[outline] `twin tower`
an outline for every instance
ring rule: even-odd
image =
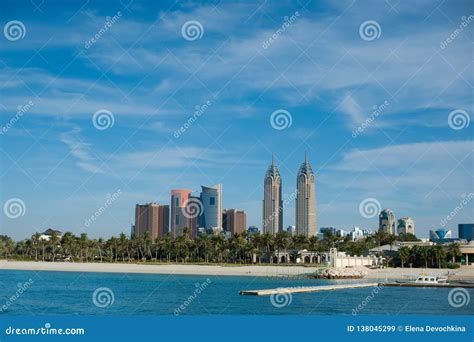
[[[295,227],[297,235],[303,235],[307,237],[316,236],[316,203],[315,176],[305,152],[305,159],[300,168],[297,177],[296,193],[284,202],[282,199],[282,180],[278,169],[275,164],[273,156],[272,157],[272,163],[267,170],[264,181],[263,218],[262,228],[264,233],[269,233],[273,235],[283,230],[283,210],[296,195]]]

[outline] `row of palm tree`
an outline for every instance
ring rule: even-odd
[[[248,263],[279,262],[279,258],[273,258],[280,252],[286,252],[290,254],[290,260],[296,260],[299,251],[306,250],[323,253],[334,247],[351,255],[362,255],[367,254],[369,250],[387,244],[394,245],[397,240],[397,236],[391,235],[381,231],[353,242],[349,237],[342,237],[327,233],[322,240],[314,236],[308,238],[302,235],[291,235],[286,232],[280,232],[275,235],[267,233],[248,236],[246,232],[226,238],[222,235],[200,235],[196,237],[191,237],[189,229],[185,229],[184,234],[173,239],[169,234],[152,240],[145,234],[140,237],[129,238],[124,234],[105,240],[101,238],[91,240],[85,232],[77,236],[69,231],[60,236],[54,230],[48,241],[43,239],[39,233],[35,233],[31,238],[16,242],[7,236],[0,236],[0,257],[7,258],[16,258],[40,261],[105,262],[140,262],[151,261],[156,262],[231,263]],[[410,255],[406,256],[406,250],[403,246],[398,252],[403,265],[411,258],[420,266],[423,260],[426,265],[441,265],[447,256],[454,258],[459,255],[451,251],[437,254],[431,251],[425,255],[424,249],[416,247],[410,250]],[[398,236],[399,240],[410,241],[417,240],[415,236]]]
[[[400,260],[402,268],[408,263],[411,262],[414,267],[436,267],[440,268],[448,266],[450,264],[454,264],[459,257],[462,256],[458,242],[453,244],[426,246],[415,246],[411,247],[405,246],[400,247],[396,254]]]

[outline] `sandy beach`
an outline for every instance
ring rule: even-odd
[[[76,263],[52,262],[8,261],[2,260],[0,263],[0,270],[58,271],[75,272],[104,272],[127,273],[162,274],[201,275],[230,276],[261,276],[265,277],[292,276],[300,276],[316,272],[320,268],[311,266],[250,265],[242,266],[238,265],[234,266],[183,264],[137,264],[115,263]],[[421,272],[432,275],[444,275],[449,274],[453,280],[474,280],[474,266],[463,266],[458,269],[430,269],[390,268],[373,270],[366,268],[356,268],[363,271],[367,274],[363,279],[372,280],[391,280],[411,278],[415,277]]]

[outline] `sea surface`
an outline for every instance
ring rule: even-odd
[[[279,287],[324,285],[345,282],[308,279],[274,279],[262,277],[206,276],[162,275],[111,273],[24,271],[10,271],[0,270],[0,315],[209,315],[264,315],[352,315],[356,314],[407,315],[474,315],[474,290],[470,289],[463,292],[449,294],[451,289],[383,287],[374,294],[374,288],[352,289],[313,293],[272,296],[239,296],[239,290],[275,288]]]

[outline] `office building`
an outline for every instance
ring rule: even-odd
[[[305,152],[305,159],[300,168],[297,177],[296,217],[296,234],[308,237],[316,235],[316,201],[315,180],[315,176],[310,164],[307,159],[307,156]]]
[[[459,239],[464,239],[468,241],[473,241],[474,239],[474,224],[472,223],[468,224],[459,224],[458,227],[458,235]]]
[[[145,233],[152,241],[158,237],[162,237],[168,233],[169,229],[169,205],[160,205],[156,203],[141,204],[136,204],[135,214],[134,237],[139,238],[143,237]]]
[[[246,211],[239,211],[235,209],[224,209],[222,215],[222,223],[224,231],[229,232],[231,236],[237,234],[241,234],[246,231]]]
[[[185,228],[191,228],[191,218],[195,216],[194,211],[189,207],[192,190],[182,189],[175,189],[171,191],[171,196],[170,219],[170,232],[172,237],[175,238],[183,234]]]
[[[222,228],[222,184],[217,185],[212,187],[202,186],[202,189],[200,198],[202,205],[202,214],[199,221],[201,227],[205,228],[207,230],[212,230],[218,233]]]
[[[411,234],[415,235],[415,227],[413,219],[409,217],[403,217],[398,220],[397,233],[400,234]]]
[[[283,230],[283,213],[282,190],[282,180],[278,169],[275,164],[273,156],[272,157],[272,163],[267,170],[264,180],[263,218],[262,227],[264,233],[269,233],[273,235]]]
[[[382,210],[379,216],[379,230],[381,230],[389,234],[395,234],[395,216],[392,210],[388,209],[383,209],[385,210]]]

